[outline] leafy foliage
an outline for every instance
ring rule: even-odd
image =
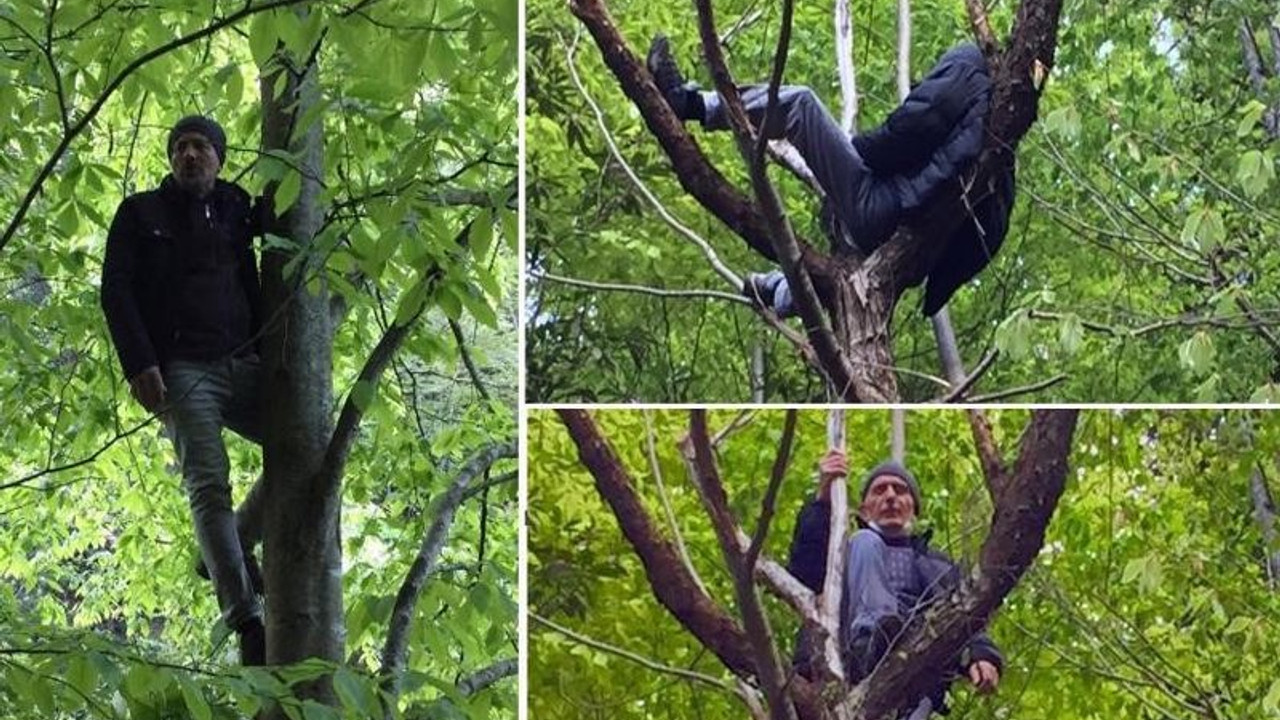
[[[516,65],[518,6],[512,0],[311,2],[304,21],[283,1],[245,3],[68,3],[0,2],[0,216],[11,230],[0,244],[1,464],[6,470],[0,502],[0,708],[6,717],[239,717],[276,698],[296,717],[367,716],[378,707],[376,671],[391,604],[433,517],[432,502],[471,453],[515,434]],[[343,535],[349,666],[337,669],[335,684],[344,709],[289,704],[288,685],[335,671],[333,666],[295,667],[274,673],[228,670],[236,644],[213,626],[218,612],[210,587],[191,572],[196,553],[188,511],[168,442],[128,395],[96,299],[103,243],[114,209],[125,195],[157,185],[169,167],[163,149],[169,126],[181,115],[204,112],[227,129],[230,149],[222,175],[255,192],[278,179],[277,210],[285,210],[300,183],[295,158],[258,152],[261,118],[256,78],[270,70],[277,42],[321,63],[322,109],[297,121],[301,129],[320,122],[327,138],[323,173],[325,220],[315,256],[300,259],[310,277],[324,276],[338,297],[334,385],[340,397],[354,389],[367,413],[344,482]],[[515,683],[508,681],[467,697],[454,687],[462,677],[515,653],[516,483],[502,481],[466,502],[456,518],[439,570],[418,600],[401,703],[407,716],[429,716],[429,705],[476,718],[515,717]],[[379,386],[354,388],[355,378],[377,340],[406,308],[427,310]],[[227,433],[237,498],[261,471],[260,450]],[[436,261],[445,269],[432,294],[413,293],[423,268]],[[471,222],[469,250],[459,254],[454,238]],[[263,247],[289,241],[268,236]]]
[[[998,695],[985,700],[958,684],[951,690],[952,718],[1261,717],[1275,716],[1276,680],[1268,665],[1277,651],[1275,626],[1280,620],[1280,594],[1266,574],[1265,548],[1249,497],[1249,478],[1259,466],[1276,489],[1280,428],[1272,414],[1241,411],[1088,411],[1081,417],[1070,462],[1072,475],[1036,564],[1005,602],[990,629],[1008,659]],[[729,681],[732,676],[656,602],[635,556],[577,460],[575,447],[553,413],[530,413],[529,611],[575,633],[666,666]],[[530,623],[530,714],[550,718],[615,718],[742,717],[747,713],[730,691],[655,670],[555,630],[533,618]],[[990,521],[991,505],[966,420],[960,411],[925,410],[906,413],[907,463],[921,481],[924,495],[922,525],[933,531],[933,543],[963,563],[972,564]],[[690,557],[711,595],[733,612],[731,583],[711,527],[675,445],[687,429],[684,413],[655,411],[652,416],[661,479]],[[719,464],[734,513],[748,533],[753,528],[782,431],[782,413],[761,410],[718,447]],[[826,447],[825,412],[801,412],[795,447],[764,553],[784,562],[796,514],[813,486],[814,467]],[[656,523],[672,538],[647,455],[645,418],[640,411],[601,411],[594,416],[632,473]],[[846,412],[854,497],[860,472],[889,455],[890,419],[888,411]],[[792,650],[798,622],[788,607],[765,595],[774,634],[786,654]],[[1028,415],[1021,410],[987,413],[1007,454]],[[738,413],[718,410],[709,416],[712,433],[728,427]]]

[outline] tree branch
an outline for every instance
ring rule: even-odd
[[[634,488],[630,475],[609,443],[601,434],[589,414],[584,410],[557,409],[562,421],[577,446],[580,460],[593,476],[597,490],[616,516],[621,531],[635,550],[645,569],[652,591],[659,602],[704,645],[714,652],[731,671],[743,678],[757,674],[747,639],[732,618],[699,588],[680,560],[677,551],[656,529]]]
[[[458,692],[465,697],[471,696],[489,687],[502,679],[518,674],[518,660],[514,658],[506,658],[493,663],[461,679],[456,685]]]
[[[716,465],[706,424],[706,410],[691,410],[689,443],[697,473],[699,486],[723,553],[734,580],[735,595],[755,661],[758,677],[769,707],[771,720],[796,720],[796,713],[786,692],[784,671],[770,627],[756,594],[753,567],[747,556],[757,557],[763,534],[759,528],[746,557],[739,549],[737,543],[738,528],[729,507]],[[767,514],[761,518],[761,527],[767,531],[768,519]],[[788,416],[792,431],[794,427],[794,412]],[[776,492],[776,483],[765,496]]]
[[[898,649],[888,655],[871,676],[857,686],[840,708],[851,717],[881,719],[923,695],[929,682],[939,672],[952,666],[962,647],[984,627],[1040,551],[1046,529],[1066,484],[1067,462],[1078,414],[1077,410],[1036,410],[1023,437],[1019,455],[1006,488],[997,501],[990,531],[981,549],[978,569],[972,577],[963,579],[955,592],[931,606],[921,624],[910,626]]]
[[[396,597],[382,654],[380,672],[382,689],[394,698],[398,694],[408,652],[408,639],[418,598],[426,582],[432,575],[445,544],[457,510],[474,478],[500,459],[516,457],[518,449],[515,441],[488,447],[474,454],[459,470],[436,505],[432,522]],[[394,702],[387,704],[386,715],[390,716]]]

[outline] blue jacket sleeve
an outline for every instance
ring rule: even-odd
[[[127,198],[118,208],[108,234],[101,281],[100,300],[112,339],[126,378],[132,378],[144,369],[157,364],[155,349],[145,326],[134,287],[134,278],[138,270],[140,249],[138,239],[136,208]]]
[[[825,577],[827,546],[830,524],[830,504],[814,497],[807,501],[798,515],[790,549],[787,570],[815,593],[821,591]]]

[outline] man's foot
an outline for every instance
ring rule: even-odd
[[[888,615],[878,619],[874,628],[858,631],[850,643],[846,660],[846,672],[850,684],[854,684],[869,676],[902,631],[904,624],[902,619],[895,615]]]
[[[251,586],[255,594],[264,595],[264,582],[261,568],[252,550],[246,548],[242,551]],[[197,556],[195,570],[198,576],[206,580],[210,580],[210,573],[202,558]]]
[[[784,275],[781,271],[776,270],[766,273],[749,273],[744,280],[742,294],[756,304],[770,309],[782,319],[793,317],[797,314],[791,294]]]
[[[646,59],[646,64],[658,87],[675,114],[682,120],[702,119],[705,114],[705,110],[700,94],[684,78],[671,54],[668,38],[664,35],[659,34],[654,37]]]
[[[238,631],[241,662],[243,666],[263,666],[267,663],[265,656],[266,652],[265,629],[261,618],[254,618]]]

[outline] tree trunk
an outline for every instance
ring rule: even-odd
[[[1280,544],[1277,537],[1277,511],[1266,482],[1266,477],[1259,467],[1253,473],[1250,483],[1250,494],[1253,502],[1256,520],[1260,528],[1264,543],[1264,560],[1270,588],[1274,590],[1280,589]]]
[[[288,254],[274,251],[263,254],[264,313],[272,321],[264,339],[263,360],[265,395],[264,481],[267,494],[264,555],[268,648],[267,657],[270,664],[292,663],[312,656],[335,662],[342,661],[345,635],[341,588],[342,566],[339,538],[340,484],[336,478],[325,479],[319,472],[333,428],[332,357],[333,329],[329,313],[329,300],[323,277],[308,278],[317,271],[306,261],[294,263],[288,276],[285,272]],[[309,63],[300,77],[291,73],[279,97],[272,96],[279,69],[261,80],[263,103],[262,133],[264,150],[280,149],[292,153],[303,175],[299,197],[281,219],[277,231],[297,242],[298,252],[309,256],[322,219],[319,178],[323,172],[322,123],[316,122],[303,134],[294,133],[295,123],[319,100],[319,82],[315,63]],[[297,688],[298,695],[332,705],[337,702],[326,678]]]

